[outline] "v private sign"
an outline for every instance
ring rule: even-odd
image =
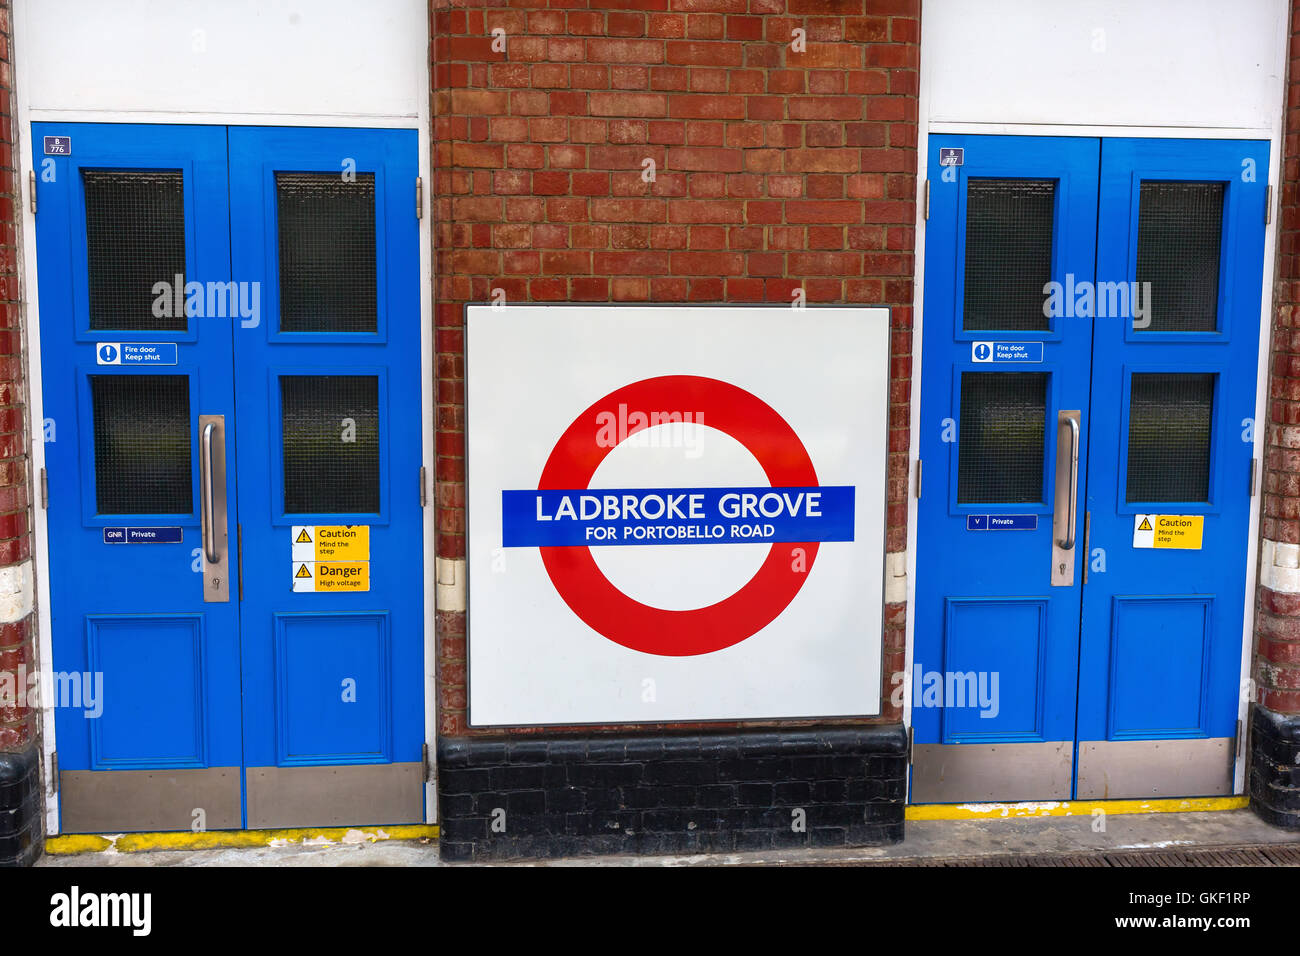
[[[477,725],[701,720],[734,718],[865,715],[879,713],[887,379],[887,310],[879,309],[523,307],[470,307],[467,324],[470,720]]]

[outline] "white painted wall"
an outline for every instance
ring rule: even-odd
[[[25,62],[26,86],[19,89],[38,119],[68,110],[140,114],[163,113],[303,116],[404,117],[414,122],[430,94],[427,80],[428,14],[423,0],[28,0],[18,0],[16,52]]]
[[[923,0],[921,70],[929,88],[928,121],[933,124],[971,123],[1224,128],[1262,130],[1275,126],[1280,116],[1280,96],[1286,67],[1284,38],[1288,22],[1288,0],[1054,0]]]

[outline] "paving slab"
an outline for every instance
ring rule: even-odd
[[[1148,850],[1153,866],[1162,862],[1157,852],[1181,848],[1224,847],[1300,844],[1300,833],[1271,827],[1247,809],[1207,812],[1014,817],[970,821],[938,820],[908,821],[905,842],[889,847],[805,849],[682,856],[612,856],[491,864],[495,866],[659,867],[749,865],[857,865],[913,863],[927,866],[943,860],[965,860],[1013,855],[1026,857]],[[252,866],[420,866],[441,866],[435,840],[344,840],[317,840],[273,846],[194,850],[106,851],[46,856],[36,865],[45,867]]]

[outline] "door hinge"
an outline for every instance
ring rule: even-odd
[[[419,497],[420,505],[423,509],[427,504],[427,474],[425,466],[421,466],[419,470],[419,486],[420,484]]]
[[[1266,189],[1265,225],[1271,224],[1271,215],[1273,188],[1271,184],[1267,184]]]
[[[928,221],[930,214],[930,181],[927,177],[924,187],[924,219]]]
[[[1259,458],[1252,458],[1250,467],[1249,488],[1249,497],[1254,497],[1256,493]]]
[[[37,184],[36,174],[34,170],[29,170],[29,198],[30,210],[34,215],[37,210],[36,182]]]
[[[907,732],[908,762],[909,766],[912,762],[913,748],[914,726],[908,726]]]
[[[430,756],[430,750],[429,745],[426,741],[422,746],[422,781],[431,783],[434,779],[432,763]]]
[[[423,213],[423,199],[422,178],[417,176],[415,185],[416,205],[416,213],[417,219],[422,219]]]
[[[58,795],[59,791],[59,776],[58,755],[57,750],[51,753],[50,764],[50,774],[51,786],[50,791],[51,795]]]
[[[49,499],[48,498],[48,482],[46,469],[42,467],[39,474],[40,490],[40,501],[42,510],[48,510]]]
[[[237,523],[236,529],[237,537],[237,567],[239,578],[239,600],[244,601],[244,575],[242,563],[242,524]]]
[[[921,499],[922,489],[922,460],[918,458],[916,462],[915,498]]]

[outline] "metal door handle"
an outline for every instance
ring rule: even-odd
[[[1067,535],[1064,540],[1058,540],[1058,546],[1065,550],[1073,549],[1075,542],[1075,526],[1077,522],[1077,499],[1080,427],[1077,419],[1071,417],[1066,419],[1071,431],[1071,457],[1070,466],[1071,472],[1070,481],[1069,504],[1066,531]]]
[[[1074,575],[1078,495],[1078,477],[1080,450],[1081,410],[1058,410],[1057,439],[1053,485],[1053,523],[1051,544],[1052,558],[1050,580],[1053,587],[1069,587],[1074,585]],[[1061,439],[1061,428],[1069,425],[1069,445]],[[1068,475],[1069,490],[1061,485]]]
[[[213,461],[212,448],[212,437],[217,425],[213,422],[209,422],[203,427],[201,449],[201,486],[202,532],[205,556],[210,563],[215,564],[219,563],[220,558],[215,541],[214,524],[215,504],[214,500],[212,466]]]
[[[225,440],[224,415],[199,415],[199,425],[201,430],[200,453],[201,530],[203,539],[203,593],[205,602],[226,602],[230,601],[229,586]]]

